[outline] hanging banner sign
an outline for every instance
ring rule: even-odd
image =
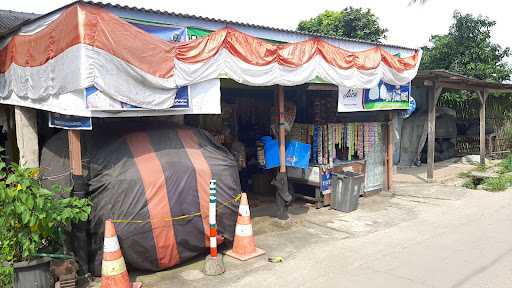
[[[78,130],[92,130],[92,117],[84,117],[69,115],[62,114],[50,112],[49,115],[49,127]]]
[[[363,89],[354,89],[341,86],[338,86],[338,105],[337,112],[347,112],[364,111],[363,102]]]
[[[173,109],[189,109],[190,107],[190,89],[187,85],[187,87],[183,87],[178,89],[174,100],[174,105],[170,108]]]
[[[137,27],[146,32],[158,37],[159,38],[169,42],[183,42],[187,41],[187,29],[183,27],[160,26],[156,24],[143,24],[138,22],[130,23]]]
[[[401,86],[388,84],[381,81],[380,82],[377,87],[369,89],[365,89],[363,94],[364,100],[364,110],[380,110],[403,109],[409,109],[409,97],[411,93],[411,84]]]
[[[332,192],[331,187],[331,173],[328,171],[324,171],[326,172],[322,172],[321,178],[320,189],[323,195],[328,194]]]
[[[187,27],[186,31],[187,31],[186,35],[187,33],[188,40],[192,40],[203,37],[207,36],[213,32],[210,30],[200,28],[192,27]]]
[[[221,98],[220,79],[212,79],[189,86],[190,97],[190,109],[174,109],[176,113],[187,114],[221,114]]]
[[[157,110],[167,115],[196,114],[221,114],[221,106],[220,79],[212,79],[178,89],[174,101],[174,105],[167,109]],[[136,113],[142,113],[148,111],[153,111],[147,109],[138,107],[124,103],[104,94],[93,86],[85,89],[85,95],[87,107],[90,111],[123,113],[122,112],[138,111]]]

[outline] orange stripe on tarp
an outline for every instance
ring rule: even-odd
[[[134,158],[134,160],[141,176],[144,187],[147,203],[158,260],[161,268],[166,268],[174,266],[178,263],[180,258],[176,242],[172,221],[162,219],[170,219],[172,215],[167,193],[167,189],[165,176],[159,160],[156,155],[152,147],[149,136],[145,133],[141,132],[131,134],[127,137],[127,141]]]
[[[198,144],[198,140],[193,131],[188,129],[178,129],[178,135],[191,161],[196,173],[196,179],[197,191],[200,204],[200,210],[204,229],[205,239],[205,246],[209,248],[209,237],[208,233],[210,229],[209,220],[209,189],[210,181],[212,178],[212,173],[208,164]]]

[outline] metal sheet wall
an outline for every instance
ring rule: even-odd
[[[377,127],[375,144],[367,148],[367,152],[365,150],[366,164],[365,191],[371,191],[384,188],[383,187],[385,176],[385,168],[384,164],[385,156],[385,146],[383,134],[383,124],[379,124]]]

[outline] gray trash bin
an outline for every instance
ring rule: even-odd
[[[331,207],[339,211],[346,212],[350,212],[355,210],[358,208],[358,204],[359,198],[363,188],[364,180],[364,176],[358,173],[350,172],[343,172],[341,173],[334,173],[332,179],[332,194],[333,198],[331,202]]]

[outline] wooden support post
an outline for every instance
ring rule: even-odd
[[[483,91],[479,91],[477,92],[479,96],[481,102],[480,111],[480,163],[481,165],[485,165],[486,148],[486,132],[485,134],[486,126],[486,101],[488,94],[488,92],[485,88]]]
[[[279,124],[279,145],[280,167],[280,173],[286,173],[285,152],[285,129],[284,125],[285,121],[285,103],[284,86],[278,86],[277,100],[278,104]]]
[[[279,125],[279,150],[280,162],[279,173],[277,173],[276,178],[271,183],[277,187],[276,196],[277,218],[284,220],[288,218],[288,206],[291,202],[293,198],[288,189],[288,181],[286,172],[285,153],[285,101],[284,88],[281,86],[277,86],[277,105]]]
[[[69,151],[69,155],[70,167],[72,174],[75,175],[81,176],[82,174],[81,146],[80,139],[80,131],[78,130],[68,130]]]
[[[435,140],[436,118],[436,107],[438,99],[441,93],[442,89],[437,81],[434,81],[432,86],[429,87],[428,104],[428,130],[427,165],[427,182],[433,182],[434,174],[435,148]]]
[[[39,154],[37,122],[37,110],[30,108],[19,106],[15,106],[15,120],[17,145],[19,150],[19,164],[26,167],[36,168],[39,167]]]
[[[69,160],[73,183],[72,192],[72,196],[81,198],[86,197],[87,191],[87,184],[83,176],[82,169],[81,147],[80,130],[68,130]],[[80,273],[87,273],[89,270],[89,259],[87,251],[84,251],[88,244],[87,228],[88,226],[87,221],[76,223],[72,224],[72,232],[71,237],[73,249],[76,253],[75,258],[79,264]]]
[[[393,179],[392,180],[393,174],[393,165],[394,167],[393,158],[393,141],[394,137],[393,135],[394,131],[393,122],[392,122],[394,115],[393,111],[390,111],[388,115],[387,129],[386,142],[386,191],[391,191],[392,189]]]

